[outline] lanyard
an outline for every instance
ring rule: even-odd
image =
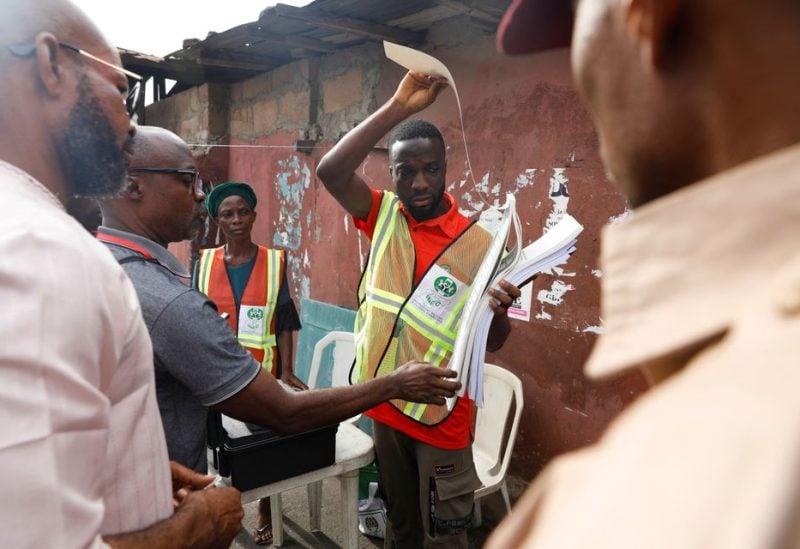
[[[140,246],[135,243],[123,238],[98,231],[96,238],[101,241],[107,243],[118,245],[136,252],[142,255],[148,261],[157,261],[146,249]]]

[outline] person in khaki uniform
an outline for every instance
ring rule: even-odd
[[[576,83],[597,125],[603,157],[611,177],[630,201],[635,213],[629,220],[606,228],[603,238],[603,316],[606,328],[586,366],[587,375],[597,378],[640,367],[654,387],[618,417],[598,444],[560,458],[546,468],[489,540],[488,547],[605,548],[761,548],[800,547],[800,260],[800,115],[796,95],[800,85],[800,3],[790,0],[580,0],[576,4],[571,54]],[[571,14],[563,1],[515,0],[501,23],[498,44],[507,53],[529,53],[538,48],[567,45]]]

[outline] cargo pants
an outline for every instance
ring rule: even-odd
[[[459,450],[448,450],[437,448],[414,439],[403,433],[376,421],[373,429],[379,472],[379,482],[387,509],[389,527],[384,548],[415,549],[432,547],[467,548],[466,530],[471,522],[474,500],[474,492],[481,484],[474,467],[471,445]]]

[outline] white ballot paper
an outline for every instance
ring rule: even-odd
[[[429,76],[434,76],[446,79],[448,83],[453,89],[456,95],[459,112],[461,111],[460,102],[455,82],[448,68],[439,60],[425,53],[418,50],[390,42],[384,41],[384,46],[386,57],[402,66],[410,71],[419,72]]]

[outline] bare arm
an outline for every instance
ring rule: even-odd
[[[317,175],[334,198],[353,216],[360,219],[366,219],[369,213],[372,201],[369,187],[355,172],[378,141],[397,124],[413,114],[422,110],[434,102],[438,94],[446,85],[445,81],[410,72],[403,79],[393,97],[370,116],[343,137],[321,160],[317,168]]]
[[[301,432],[314,428],[336,423],[360,413],[390,399],[401,398],[408,401],[441,404],[445,402],[444,397],[452,396],[461,384],[443,379],[456,376],[454,371],[418,362],[410,362],[388,375],[353,386],[297,392],[289,392],[280,387],[272,376],[263,371],[243,390],[216,406],[217,410],[233,418],[258,424],[283,433]]]
[[[283,331],[277,334],[277,347],[281,362],[281,380],[285,383],[300,390],[304,390],[308,389],[307,385],[294,374],[293,337],[292,331]]]

